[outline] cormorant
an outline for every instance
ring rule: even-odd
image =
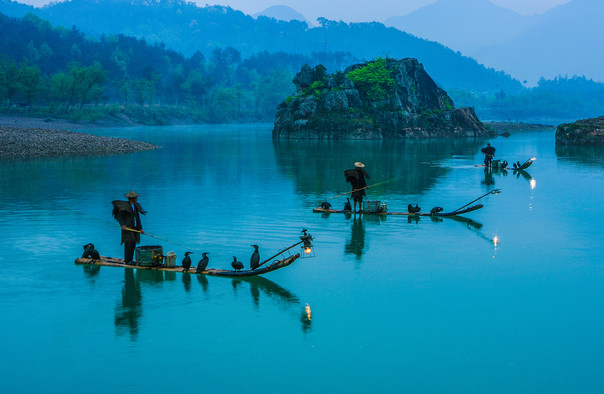
[[[182,261],[183,271],[184,272],[188,272],[188,271],[191,266],[191,259],[189,256],[189,255],[194,252],[187,252],[186,251],[185,256]]]
[[[98,251],[97,251],[92,243],[90,243],[83,246],[84,250],[84,252],[82,256],[82,258],[89,258],[93,260],[100,260],[100,255]]]
[[[259,267],[260,263],[260,258],[258,249],[258,245],[251,245],[255,250],[251,256],[250,261],[250,266],[251,270],[254,270]]]
[[[432,208],[430,212],[431,212],[431,215],[433,215],[444,210],[443,209],[442,207],[435,207],[433,208]]]
[[[241,262],[237,260],[236,256],[233,256],[233,261],[231,264],[232,268],[237,271],[242,269],[244,268],[244,264]]]
[[[412,214],[416,214],[420,212],[421,210],[417,203],[415,207],[412,206],[412,204],[409,204],[408,207],[408,212]]]
[[[347,198],[347,202],[345,203],[344,208],[343,210],[347,212],[353,211],[352,210],[352,206],[350,202],[349,198]]]
[[[203,271],[207,268],[209,261],[209,257],[208,259],[207,254],[209,253],[206,252],[202,253],[202,258],[198,263],[196,270],[197,273],[199,273]]]
[[[324,208],[322,209],[328,210],[331,206],[331,204],[329,202],[325,201],[321,203],[321,208]]]

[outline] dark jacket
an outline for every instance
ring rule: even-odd
[[[358,168],[347,170],[345,172],[346,181],[351,183],[353,192],[351,197],[356,201],[362,200],[363,196],[366,195],[365,189],[363,189],[367,186],[365,178],[369,178],[368,173],[362,168]],[[363,190],[357,190],[361,189]]]
[[[114,200],[116,201],[112,201],[113,209],[113,215],[120,225],[121,226],[125,225],[126,227],[138,230],[142,230],[143,229],[139,214],[146,214],[138,202],[132,204],[128,201]],[[139,233],[126,230],[122,230],[121,235],[121,243],[123,244],[127,242],[133,242],[140,243],[140,235]],[[134,211],[132,207],[132,206],[134,206]]]

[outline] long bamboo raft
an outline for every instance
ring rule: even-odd
[[[422,216],[443,217],[454,216],[467,213],[483,208],[483,204],[477,204],[466,208],[449,212],[440,212],[436,213],[426,212],[413,213],[403,212],[364,212],[366,211],[357,212],[356,213],[360,214],[373,215],[378,215],[407,216]],[[332,209],[325,209],[321,207],[313,208],[313,213],[343,213],[352,214],[356,212],[349,211],[340,210]]]
[[[252,270],[239,270],[207,269],[197,274],[194,265],[189,269],[187,273],[194,274],[227,277],[245,277],[261,275],[273,271],[289,266],[301,256],[299,253],[274,261],[269,265]],[[153,266],[131,265],[125,264],[124,259],[101,256],[100,260],[95,260],[88,258],[78,258],[74,261],[76,265],[95,265],[111,267],[118,267],[130,269],[147,270],[157,270],[171,272],[184,272],[183,266]]]

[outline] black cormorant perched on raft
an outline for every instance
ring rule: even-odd
[[[331,206],[331,204],[329,202],[325,201],[321,203],[321,208],[324,208],[322,209],[328,210]]]
[[[99,252],[95,249],[95,246],[91,243],[90,243],[83,246],[84,250],[84,253],[82,254],[82,258],[89,258],[93,260],[100,260],[100,256]]]
[[[231,264],[231,265],[235,271],[240,270],[244,268],[244,267],[243,263],[237,260],[236,256],[233,256],[233,261]]]
[[[185,256],[182,261],[183,271],[187,273],[192,264],[191,259],[189,255],[193,253],[191,252],[187,252],[186,251]]]
[[[408,204],[408,212],[412,214],[416,214],[420,212],[421,210],[417,203],[415,207],[412,206],[412,204]]]
[[[208,259],[207,254],[209,253],[206,252],[202,253],[202,258],[198,263],[196,270],[197,273],[199,273],[203,271],[207,268],[209,261],[209,257]]]
[[[347,198],[347,202],[345,203],[343,211],[348,212],[352,211],[352,206],[350,202],[350,200],[351,199]]]
[[[431,214],[432,215],[433,215],[442,211],[443,211],[443,208],[441,207],[436,207],[432,208],[430,212]]]
[[[254,270],[260,266],[260,258],[258,249],[258,245],[251,245],[254,249],[254,251],[250,259],[250,266],[251,270]]]

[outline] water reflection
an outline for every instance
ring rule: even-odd
[[[483,142],[473,139],[437,139],[435,140],[401,141],[397,140],[371,141],[344,141],[332,140],[328,141],[310,140],[273,140],[275,154],[280,171],[296,178],[296,188],[299,193],[330,194],[337,194],[351,187],[345,182],[344,171],[357,161],[362,161],[367,167],[367,171],[371,174],[373,183],[389,181],[369,190],[382,194],[386,193],[405,194],[418,194],[430,188],[436,180],[448,174],[452,169],[432,164],[457,156],[472,158]]]
[[[116,306],[115,313],[115,324],[118,335],[122,335],[127,332],[132,340],[136,340],[139,332],[139,320],[142,315],[142,294],[139,280],[135,279],[134,269],[124,269],[125,276],[121,294],[121,302]]]
[[[345,253],[355,255],[357,261],[361,261],[362,256],[365,245],[365,228],[362,217],[361,215],[354,215],[354,217],[352,220],[351,233],[351,237],[346,241],[345,246]]]
[[[114,318],[117,336],[129,334],[131,340],[137,341],[140,328],[140,319],[143,315],[142,286],[156,287],[164,282],[176,280],[176,273],[156,270],[144,270],[124,269],[124,279],[121,291],[121,297],[116,306]],[[271,300],[290,312],[295,319],[299,318],[298,314],[300,302],[296,295],[274,282],[261,276],[247,277],[235,278],[231,280],[231,286],[236,295],[241,295],[247,283],[249,287],[251,299],[256,308],[260,308],[261,299]],[[182,279],[184,290],[188,293],[192,291],[192,273],[182,273]],[[207,296],[210,289],[208,278],[204,275],[195,275],[203,291]],[[87,276],[91,272],[96,272],[92,275],[98,275],[98,266],[91,266],[83,265],[84,271]],[[302,329],[306,333],[310,328],[310,322],[301,318]],[[223,277],[217,280],[225,280]]]
[[[83,267],[85,276],[89,279],[94,282],[94,279],[97,277],[100,272],[101,266],[97,265],[84,265]]]
[[[591,167],[597,167],[601,168],[604,164],[604,150],[601,146],[587,145],[589,146],[567,145],[556,144],[555,151],[559,161],[570,161],[582,164]]]

